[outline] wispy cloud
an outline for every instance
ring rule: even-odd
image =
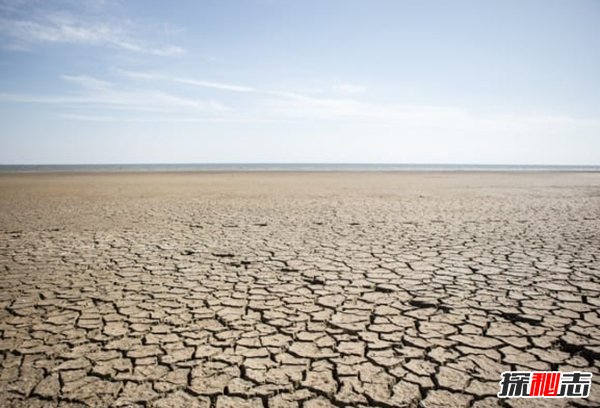
[[[115,122],[138,123],[229,123],[233,122],[246,123],[273,123],[284,122],[284,120],[264,118],[248,117],[236,117],[192,116],[133,116],[129,115],[125,116],[110,116],[88,115],[65,113],[58,115],[62,118],[70,120],[97,122]]]
[[[183,109],[191,111],[200,111],[213,114],[225,112],[230,110],[225,104],[217,101],[187,98],[160,90],[146,89],[129,89],[89,76],[76,76],[64,75],[62,79],[78,86],[79,91],[75,93],[57,95],[0,93],[0,101],[7,102],[46,104],[55,105],[66,105],[74,107],[91,106],[115,109],[123,109],[147,111],[177,112]]]
[[[191,85],[206,88],[243,93],[251,93],[266,96],[272,96],[289,99],[300,100],[312,100],[314,98],[303,93],[291,90],[282,90],[264,89],[252,86],[230,83],[217,82],[208,80],[162,74],[122,70],[117,70],[117,72],[129,78],[145,80],[157,80]]]
[[[259,92],[256,88],[246,86],[210,81],[201,80],[189,78],[165,75],[150,73],[119,70],[119,73],[130,78],[146,80],[160,80],[191,85],[202,87],[228,91],[248,93],[253,92]]]
[[[588,128],[600,130],[600,120],[580,118],[562,115],[547,115],[504,113],[488,113],[476,112],[464,107],[448,106],[388,104],[343,98],[318,98],[293,94],[293,97],[267,99],[262,101],[260,109],[277,117],[301,119],[335,120],[357,123],[368,123],[387,126],[413,127],[474,132],[504,132],[524,134],[569,129],[574,130]]]
[[[13,13],[12,17],[0,17],[0,36],[4,44],[3,49],[22,50],[28,50],[40,44],[74,44],[100,46],[138,53],[162,56],[171,56],[183,54],[185,49],[177,46],[151,43],[145,40],[140,40],[136,34],[136,25],[129,20],[111,18],[91,17],[84,14],[76,15],[69,11],[50,11],[22,13]]]
[[[82,87],[90,89],[103,90],[114,87],[112,83],[89,76],[85,75],[64,75],[60,77],[66,81],[74,83]]]
[[[532,133],[563,131],[575,131],[583,129],[600,130],[600,121],[559,115],[536,115],[501,113],[483,113],[455,106],[415,105],[377,102],[363,98],[358,94],[337,97],[335,92],[328,95],[310,95],[288,90],[276,90],[232,83],[154,73],[117,70],[117,75],[130,81],[115,83],[87,75],[63,75],[62,79],[76,87],[73,93],[58,95],[41,95],[0,93],[0,101],[59,105],[75,112],[63,112],[62,117],[69,120],[115,122],[271,122],[335,121],[357,124],[366,124],[400,129],[413,128],[434,129],[438,131],[453,131],[485,133]],[[185,96],[161,89],[161,82],[189,85],[189,89],[184,90]],[[124,110],[156,112],[163,115],[125,116],[117,113]],[[197,88],[204,88],[221,91],[207,99]],[[229,98],[230,92],[249,95],[243,98]],[[86,108],[103,108],[104,112],[97,112]]]
[[[223,112],[229,110],[223,103],[212,101],[203,101],[185,98],[160,91],[131,91],[127,92],[119,91],[112,91],[99,94],[71,95],[52,95],[30,94],[0,93],[0,102],[30,103],[39,104],[79,106],[92,106],[116,109],[124,109],[148,111],[173,111],[182,108],[215,112]]]
[[[333,90],[338,92],[350,94],[356,94],[363,93],[367,91],[367,89],[365,86],[353,84],[346,83],[343,83],[333,86]]]

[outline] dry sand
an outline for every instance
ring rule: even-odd
[[[560,173],[132,173],[128,174],[0,174],[0,406],[306,407],[355,406],[398,407],[501,406],[495,397],[502,370],[551,370],[600,372],[600,174]],[[505,406],[566,406],[567,400],[519,400],[504,401]],[[600,406],[600,385],[595,377],[590,399],[575,401],[583,406]]]

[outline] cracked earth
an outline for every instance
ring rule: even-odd
[[[490,174],[332,174],[180,174],[132,174],[0,175],[0,406],[13,407],[336,407],[453,407],[600,406],[600,174],[538,173]],[[498,400],[500,373],[509,370],[591,371],[595,377],[588,400]]]

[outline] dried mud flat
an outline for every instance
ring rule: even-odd
[[[600,187],[600,174],[568,173],[356,173],[156,174],[0,174],[0,407],[126,406],[131,407],[395,407],[600,406]],[[595,376],[590,398],[574,400],[498,400],[500,372],[508,370],[592,371]]]

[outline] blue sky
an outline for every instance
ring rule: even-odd
[[[0,0],[0,163],[305,162],[485,163],[490,164],[600,164],[600,1],[428,1],[277,0],[145,1],[90,0],[82,1]]]

